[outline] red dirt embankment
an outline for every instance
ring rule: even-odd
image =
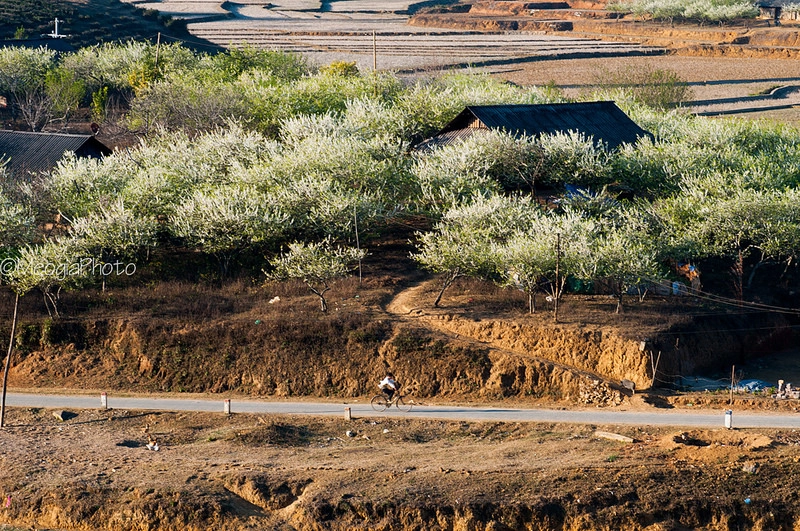
[[[357,397],[370,395],[376,382],[388,368],[402,375],[419,399],[474,400],[513,399],[613,405],[625,400],[621,380],[631,380],[639,390],[650,387],[654,357],[659,357],[658,377],[663,383],[675,374],[695,374],[698,370],[739,362],[747,355],[779,351],[792,342],[791,324],[778,317],[748,317],[745,324],[738,316],[690,317],[691,301],[659,299],[633,304],[622,315],[614,315],[612,301],[605,296],[565,298],[560,323],[554,324],[548,307],[528,316],[516,291],[483,288],[480,283],[462,283],[450,288],[439,309],[431,306],[437,282],[427,281],[393,295],[386,285],[358,286],[351,281],[333,290],[330,314],[320,314],[313,299],[302,287],[272,286],[264,292],[235,285],[225,289],[180,285],[172,298],[172,288],[120,290],[100,296],[113,301],[110,309],[98,301],[87,315],[58,319],[22,320],[9,385],[20,388],[46,387],[144,392],[221,392],[255,396]],[[276,295],[281,301],[266,303]]]
[[[240,415],[81,410],[74,418],[61,422],[46,410],[12,408],[0,433],[0,481],[0,522],[39,529],[139,531],[248,530],[252,529],[402,531],[414,529],[476,531],[564,529],[570,531],[662,531],[685,528],[719,531],[737,528],[790,531],[799,520],[796,488],[788,479],[800,472],[800,441],[794,432],[654,429],[646,427],[545,425],[414,420],[397,415],[352,420]],[[67,294],[63,301],[74,317],[55,320],[34,316],[33,300],[26,300],[11,377],[12,386],[170,392],[194,391],[257,396],[369,397],[387,367],[404,380],[418,402],[451,401],[573,407],[579,402],[642,408],[679,402],[681,397],[624,396],[615,379],[647,380],[650,349],[663,347],[662,367],[727,359],[732,344],[756,346],[755,337],[715,332],[710,321],[692,330],[691,301],[662,299],[630,304],[622,315],[613,314],[614,301],[606,297],[566,298],[558,325],[547,307],[529,316],[520,293],[469,280],[449,288],[439,309],[431,308],[435,282],[399,284],[397,278],[372,275],[360,287],[356,281],[341,282],[329,293],[331,311],[326,316],[302,287],[283,284],[255,288],[245,282],[216,286],[177,283]],[[633,442],[612,441],[596,435],[598,429],[629,437]],[[768,351],[782,340],[778,333],[760,347]],[[714,395],[703,396],[710,408],[722,409]],[[155,453],[144,446],[153,436],[161,448]]]
[[[441,8],[434,12],[421,11],[410,18],[409,24],[419,26],[465,29],[479,31],[538,31],[550,33],[568,33],[572,36],[639,43],[643,45],[660,46],[680,55],[780,58],[800,58],[800,37],[790,21],[786,26],[776,26],[768,20],[747,20],[731,22],[722,26],[709,26],[690,23],[666,23],[638,20],[628,15],[606,9],[606,2],[576,0],[565,2],[540,2],[492,1],[471,3],[468,12],[456,12]]]

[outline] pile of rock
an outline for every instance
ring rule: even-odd
[[[778,386],[776,394],[773,395],[773,398],[780,399],[800,399],[800,390],[793,387],[791,383],[785,383],[784,380],[778,380]]]
[[[609,383],[596,379],[586,379],[580,382],[579,395],[579,402],[587,404],[608,405],[618,405],[622,403],[623,399],[623,395],[621,391],[612,387]]]

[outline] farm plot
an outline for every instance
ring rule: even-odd
[[[276,24],[265,21],[224,21],[189,24],[189,29],[193,34],[223,46],[255,46],[261,48],[302,53],[317,64],[328,64],[334,61],[355,61],[361,70],[373,67],[373,50],[377,55],[377,69],[415,72],[466,66],[479,67],[536,60],[546,58],[565,58],[589,56],[606,56],[660,54],[661,49],[628,43],[617,43],[538,34],[492,34],[469,32],[425,32],[403,25],[402,20],[389,17],[374,17],[355,19],[336,19],[326,17],[317,19],[288,19],[280,23],[282,30],[275,28]],[[376,33],[374,41],[372,31]]]
[[[536,60],[542,58],[567,58],[589,56],[605,57],[662,53],[660,48],[642,46],[635,42],[616,43],[524,32],[501,33],[449,30],[407,25],[410,0],[392,0],[384,3],[371,0],[277,0],[273,2],[258,0],[239,2],[197,2],[168,0],[161,2],[140,3],[136,5],[188,20],[188,30],[196,36],[226,47],[254,46],[259,48],[303,53],[313,62],[320,65],[338,61],[355,61],[361,70],[373,68],[375,52],[378,69],[415,72],[469,66],[477,67]]]
[[[226,16],[229,12],[221,6],[221,1],[213,2],[201,1],[195,2],[191,1],[169,0],[168,1],[150,2],[130,2],[142,9],[150,9],[158,11],[163,14],[178,18],[189,20],[214,16]]]

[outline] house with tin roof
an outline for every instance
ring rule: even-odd
[[[641,137],[654,138],[652,134],[641,128],[612,101],[597,101],[595,102],[561,103],[530,105],[490,105],[468,106],[457,116],[433,137],[426,140],[417,146],[417,150],[426,150],[460,142],[473,135],[489,130],[504,131],[515,136],[536,137],[547,134],[577,132],[582,133],[599,144],[613,150],[625,143],[634,143]]]
[[[53,169],[60,160],[68,153],[72,153],[78,157],[100,158],[111,154],[112,150],[91,135],[32,132],[12,131],[2,130],[0,134],[0,164],[5,163],[7,171],[14,177],[21,178],[46,173]]]

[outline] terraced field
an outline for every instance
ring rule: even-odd
[[[564,58],[590,56],[619,56],[664,53],[661,48],[628,43],[545,35],[544,31],[511,33],[450,30],[408,25],[409,15],[419,6],[407,0],[376,1],[372,0],[317,1],[311,0],[279,0],[275,2],[260,0],[245,3],[223,2],[196,2],[169,0],[161,2],[135,3],[140,7],[158,10],[164,14],[187,19],[189,31],[196,36],[226,47],[251,46],[270,49],[300,52],[319,65],[339,60],[355,61],[362,70],[375,66],[379,69],[411,72],[437,70],[471,65],[478,67],[511,62],[534,61],[543,58]]]
[[[418,25],[426,18],[417,16],[411,26],[411,16],[421,5],[405,0],[378,2],[374,0],[252,0],[245,3],[167,0],[134,4],[187,20],[190,34],[225,47],[250,46],[301,53],[320,66],[336,61],[355,61],[362,72],[375,68],[415,76],[467,66],[522,85],[554,82],[571,97],[591,88],[599,72],[658,67],[673,70],[689,82],[697,102],[692,111],[708,114],[739,112],[797,123],[800,119],[794,105],[800,103],[800,62],[771,50],[767,57],[733,55],[732,42],[749,41],[759,36],[742,37],[749,32],[748,28],[662,28],[609,21],[619,31],[638,28],[639,39],[635,33],[615,37],[587,31],[601,23],[557,20],[546,14],[520,13],[516,27],[541,28],[537,30],[478,30],[473,28],[513,27],[513,17],[485,12],[491,5],[472,13],[453,13],[441,18],[431,15],[425,25]],[[688,56],[669,46],[670,38],[679,40],[680,46],[709,47],[723,56]],[[598,10],[572,11],[584,15]],[[577,25],[570,31],[559,31],[569,27],[563,24]],[[468,30],[465,21],[470,19],[473,29]],[[445,28],[447,20],[456,26]],[[729,44],[715,46],[712,41]]]

